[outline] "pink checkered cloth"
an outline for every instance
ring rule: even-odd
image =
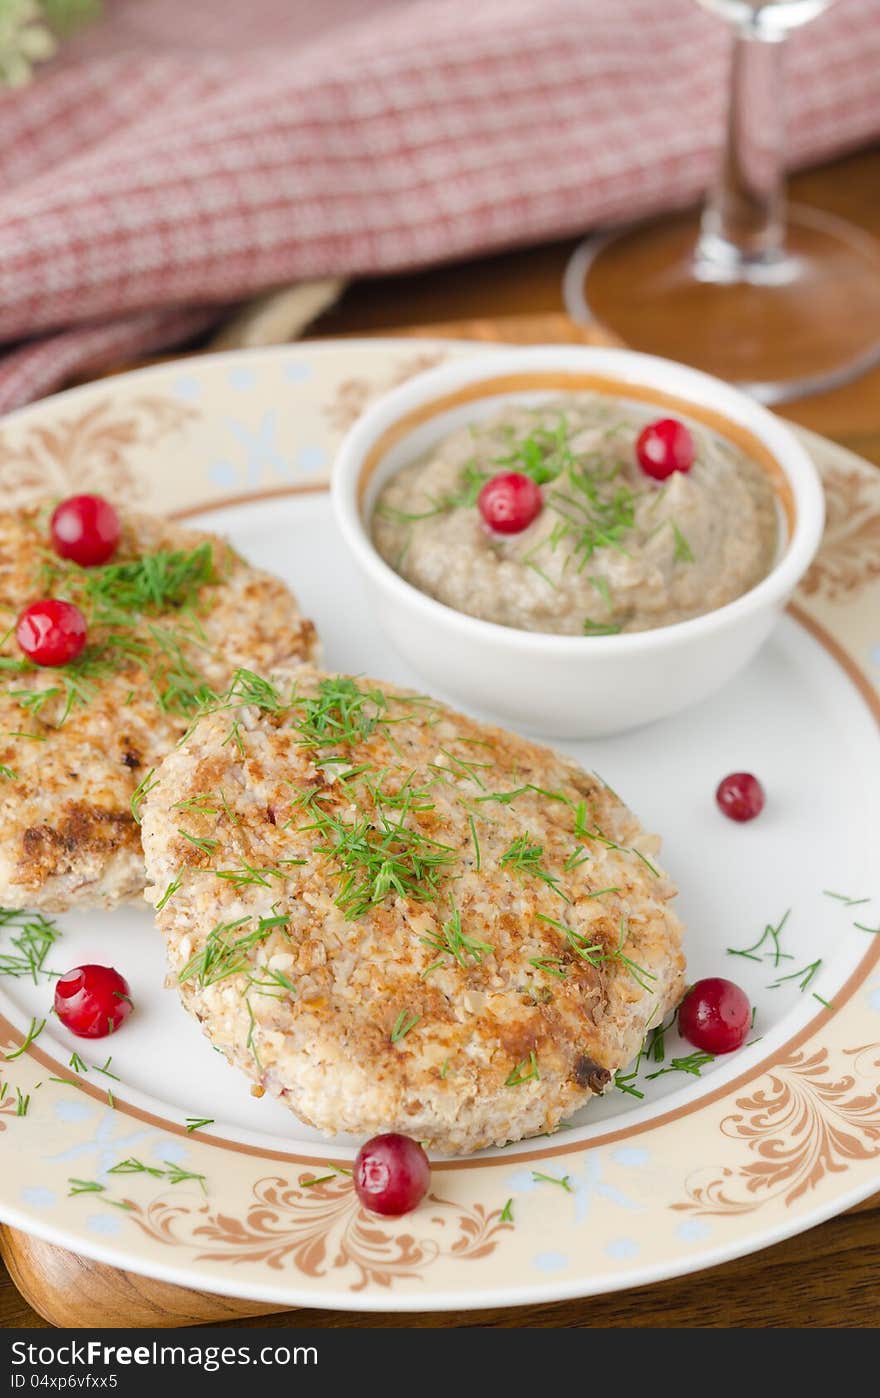
[[[0,92],[0,345],[0,410],[50,391],[74,372],[181,342],[216,321],[231,302],[274,285],[329,274],[374,274],[555,237],[689,202],[711,177],[722,130],[727,27],[689,0],[365,0],[249,0],[242,6],[203,0],[108,0],[106,21],[85,33],[23,90]],[[788,41],[786,94],[792,163],[812,161],[880,134],[880,7],[877,0],[841,0]]]

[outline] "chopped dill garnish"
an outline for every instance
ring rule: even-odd
[[[592,966],[597,967],[603,963],[616,960],[622,964],[641,988],[649,992],[653,987],[648,983],[656,980],[655,974],[640,966],[623,953],[623,948],[626,942],[628,927],[625,916],[621,915],[619,940],[616,949],[609,951],[601,943],[589,943],[585,935],[577,932],[563,923],[540,913],[536,915],[539,920],[552,926],[565,935],[573,951]]]
[[[436,901],[441,875],[455,863],[455,849],[421,833],[418,828],[405,824],[410,813],[405,805],[395,820],[381,810],[372,816],[362,816],[350,825],[313,802],[310,807],[315,817],[313,826],[329,841],[316,847],[316,853],[328,856],[339,866],[341,881],[335,901],[349,920],[355,920],[381,904],[389,894],[425,903]]]
[[[299,1180],[300,1187],[306,1188],[328,1182],[336,1178],[336,1173],[331,1173],[325,1175]]]
[[[135,560],[82,570],[82,588],[93,620],[106,625],[129,625],[133,616],[179,609],[193,602],[201,588],[216,579],[212,543],[208,541],[191,550],[158,551]]]
[[[174,1184],[192,1180],[199,1182],[202,1188],[206,1192],[205,1181],[206,1177],[202,1174],[185,1170],[182,1166],[167,1160],[163,1161],[164,1169],[147,1165],[132,1156],[109,1168],[107,1174],[145,1174],[158,1179],[166,1179],[169,1183]]]
[[[509,868],[521,877],[527,875],[534,876],[549,886],[566,902],[572,901],[559,887],[560,878],[549,873],[542,863],[544,849],[542,845],[533,843],[532,837],[525,833],[515,838],[500,860],[501,867]]]
[[[675,521],[670,520],[675,542],[673,558],[675,562],[691,563],[695,561],[695,556],[687,539]]]
[[[258,1068],[262,1071],[262,1064],[256,1044],[255,1040],[257,1028],[257,1023],[249,997],[246,994],[244,1002],[249,1018],[249,1029],[246,1041],[246,1047],[250,1050]]]
[[[563,867],[565,872],[569,872],[590,859],[591,855],[583,846],[577,845],[568,857]]]
[[[27,1115],[31,1099],[29,1094],[23,1095],[20,1087],[16,1087],[16,1117],[23,1117]]]
[[[169,883],[161,897],[155,906],[157,912],[162,911],[169,901],[182,885],[182,877],[179,875]]]
[[[557,978],[564,979],[567,977],[567,972],[563,969],[558,969],[564,965],[562,958],[533,958],[527,963],[533,967]]]
[[[634,1085],[640,1069],[645,1050],[644,1041],[639,1050],[633,1067],[625,1074],[618,1070],[615,1075],[615,1085],[617,1089],[640,1100],[644,1099],[645,1093]]]
[[[802,991],[808,987],[824,962],[821,957],[797,971],[781,977],[768,985],[767,989],[780,988],[784,983],[797,980],[799,989]]]
[[[649,1029],[643,1052],[645,1058],[654,1062],[663,1062],[665,1058],[665,1035],[672,1027],[677,1017],[677,1009],[668,1021],[663,1022]]]
[[[650,982],[654,982],[657,978],[655,974],[640,966],[623,953],[623,948],[626,942],[628,927],[625,916],[621,915],[620,922],[620,934],[617,948],[612,952],[608,954],[608,959],[616,960],[626,967],[630,974],[640,987],[648,992],[652,989]]]
[[[353,744],[366,740],[386,717],[390,698],[380,689],[363,690],[352,677],[334,677],[321,680],[315,697],[299,698],[296,702],[300,717],[294,723],[304,745],[319,748]]]
[[[540,1074],[538,1066],[536,1052],[532,1049],[528,1057],[515,1066],[505,1081],[505,1086],[512,1087],[517,1086],[531,1080],[540,1081]]]
[[[74,1071],[78,1073],[88,1073],[88,1066],[80,1056],[74,1051],[71,1056],[68,1066]]]
[[[440,504],[440,509],[444,511],[451,508],[472,508],[476,503],[483,485],[489,479],[491,474],[480,470],[474,461],[469,461],[462,469],[459,475],[457,492],[444,496]]]
[[[255,928],[238,936],[231,935],[254,921],[247,915],[232,921],[215,925],[208,934],[202,947],[190,957],[178,975],[179,984],[195,978],[200,987],[210,986],[232,975],[244,973],[248,968],[250,952],[266,940],[275,928],[287,924],[288,918],[282,914],[259,918]]]
[[[201,852],[211,854],[219,846],[219,840],[215,838],[198,837],[179,827],[176,832],[188,841]]]
[[[421,942],[440,954],[448,954],[463,968],[467,968],[469,964],[480,964],[484,956],[492,953],[492,946],[475,939],[468,938],[462,931],[460,910],[455,909],[451,917],[444,923],[440,932],[434,938],[420,937]]]
[[[158,785],[158,778],[153,768],[149,770],[138,785],[132,795],[130,805],[132,815],[136,823],[140,825],[140,809],[143,801],[148,793]]]
[[[117,1081],[120,1081],[119,1077],[109,1069],[112,1061],[112,1056],[108,1056],[103,1066],[92,1065],[96,1071]]]
[[[512,1210],[513,1204],[513,1198],[509,1198],[506,1202],[499,1216],[499,1223],[514,1223]]]
[[[11,1061],[20,1057],[26,1052],[29,1047],[38,1037],[45,1027],[46,1022],[45,1018],[38,1023],[36,1018],[32,1018],[29,1028],[23,1041],[16,1050],[5,1053],[4,1057],[7,1061]]]
[[[46,969],[45,962],[50,950],[62,935],[51,920],[38,913],[0,909],[0,928],[6,927],[18,934],[10,937],[11,951],[0,951],[0,975],[6,975],[16,978],[29,978],[36,986],[40,976],[53,977],[59,974]]]
[[[531,1171],[532,1180],[536,1182],[545,1182],[554,1184],[559,1186],[569,1193],[573,1192],[570,1180],[570,1176],[556,1177],[536,1171]]]
[[[390,1034],[390,1043],[395,1044],[404,1038],[420,1021],[422,1016],[418,1014],[412,1016],[407,1010],[401,1010],[396,1019]]]
[[[621,630],[621,624],[612,622],[602,622],[596,621],[590,618],[585,618],[582,626],[583,634],[589,636],[607,636],[619,634]]]
[[[825,889],[823,892],[825,896],[840,902],[847,907],[857,906],[866,904],[872,901],[870,897],[860,898],[852,898],[842,894]]]
[[[858,922],[854,922],[853,927],[870,935],[880,935],[880,926],[873,928]]]
[[[214,1124],[214,1119],[206,1118],[186,1118],[186,1128],[187,1133],[191,1133],[206,1126]]]
[[[300,859],[286,859],[279,862],[278,866],[258,868],[244,860],[240,869],[213,870],[215,877],[233,884],[236,889],[249,886],[271,887],[271,879],[286,881],[290,876],[284,868],[304,865],[307,861]]]
[[[794,959],[792,955],[781,950],[779,939],[792,910],[788,909],[777,925],[767,924],[759,939],[748,948],[740,949],[727,948],[727,953],[755,961],[772,960],[773,966],[777,967],[782,959]],[[770,949],[761,955],[757,954],[768,938],[770,942]]]
[[[475,821],[473,815],[469,813],[468,820],[474,849],[475,863],[475,871],[480,873],[481,867],[481,851],[476,829]]]
[[[103,1192],[106,1187],[97,1181],[91,1181],[79,1179],[71,1177],[66,1181],[70,1187],[68,1198],[84,1193],[92,1193]]]
[[[65,596],[78,605],[85,616],[92,641],[77,659],[53,672],[52,683],[43,688],[10,690],[25,712],[37,714],[51,702],[56,710],[54,726],[62,726],[76,706],[86,706],[95,699],[100,681],[135,667],[143,671],[161,709],[189,714],[211,693],[203,678],[184,652],[184,646],[204,647],[203,634],[191,611],[203,586],[217,580],[212,545],[209,540],[190,551],[161,550],[134,560],[83,569],[54,558],[45,561],[39,587],[48,593]],[[149,620],[165,613],[187,618],[188,625],[160,626]],[[3,666],[34,676],[39,669],[28,661]]]
[[[682,1072],[695,1076],[700,1076],[703,1066],[715,1061],[715,1055],[707,1052],[695,1051],[689,1055],[671,1058],[669,1064],[645,1076],[647,1081],[653,1080],[665,1074],[673,1072]]]
[[[588,580],[604,603],[609,613],[613,611],[613,603],[611,595],[609,583],[605,577],[594,575],[590,575]]]

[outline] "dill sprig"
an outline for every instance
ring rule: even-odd
[[[571,901],[559,886],[560,881],[559,876],[551,874],[542,863],[545,848],[540,844],[534,843],[532,837],[525,833],[515,838],[500,860],[501,866],[510,869],[521,877],[528,875],[539,879],[550,887],[567,903]]]
[[[161,550],[134,560],[77,571],[77,578],[93,621],[107,626],[129,626],[133,618],[180,609],[195,601],[202,587],[217,580],[212,543],[207,541],[190,550]],[[69,583],[72,570],[64,570],[64,582]]]
[[[536,1051],[532,1048],[528,1057],[515,1066],[505,1081],[505,1086],[511,1087],[521,1085],[531,1080],[540,1081],[540,1073],[537,1060]]]
[[[106,1187],[98,1181],[91,1180],[85,1180],[72,1177],[66,1180],[70,1188],[68,1197],[74,1197],[80,1194],[87,1193],[95,1193],[104,1192]]]
[[[160,709],[189,715],[204,703],[212,691],[186,651],[194,646],[204,648],[204,636],[191,610],[204,586],[218,580],[211,541],[207,541],[192,550],[160,550],[137,559],[85,569],[51,558],[44,562],[40,583],[45,592],[74,600],[86,617],[91,642],[76,660],[53,671],[50,683],[38,688],[22,688],[8,691],[25,711],[37,717],[51,701],[60,706],[53,724],[62,726],[76,706],[87,706],[97,695],[99,682],[134,666],[144,671]],[[3,667],[36,676],[40,671],[30,661],[6,659]],[[150,619],[170,613],[175,619],[174,626],[159,625]]]
[[[623,949],[626,944],[628,933],[628,924],[625,916],[621,915],[619,925],[619,937],[617,946],[610,950],[601,943],[591,943],[586,935],[578,932],[562,922],[539,912],[536,919],[553,927],[564,934],[573,952],[592,966],[598,968],[604,963],[616,961],[623,965],[641,988],[647,991],[653,989],[650,983],[656,980],[655,974],[640,966],[624,953]]]
[[[823,963],[822,957],[800,969],[779,978],[768,985],[767,989],[779,988],[784,984],[791,981],[797,981],[799,990],[804,991],[810,984],[818,972]]]
[[[205,1175],[185,1170],[182,1166],[167,1160],[163,1161],[164,1169],[147,1165],[132,1156],[108,1168],[107,1174],[145,1174],[156,1179],[166,1179],[171,1185],[193,1180],[198,1182],[206,1193]]]
[[[559,969],[564,966],[563,958],[531,958],[527,963],[534,968],[559,979],[567,979],[567,973],[565,969]]]
[[[561,1187],[567,1192],[573,1192],[570,1180],[570,1176],[556,1177],[536,1171],[531,1171],[533,1182],[544,1182],[554,1184]]]
[[[437,897],[442,876],[455,862],[455,849],[422,833],[417,827],[405,824],[410,811],[404,806],[395,820],[380,811],[348,823],[326,811],[315,800],[311,807],[316,819],[310,828],[317,829],[328,841],[317,846],[315,852],[331,858],[339,867],[341,883],[335,901],[349,920],[358,919],[382,903],[389,894],[420,902],[433,902]]]
[[[583,620],[582,631],[584,635],[597,637],[615,635],[621,632],[622,624],[609,621],[601,622],[588,617]]]
[[[423,1016],[410,1014],[407,1010],[401,1010],[396,1019],[390,1034],[390,1042],[395,1045],[406,1036],[420,1021]]]
[[[851,907],[863,905],[872,901],[870,897],[854,898],[827,889],[823,891],[824,895],[832,899],[840,902],[847,907]]]
[[[695,561],[695,556],[687,539],[675,521],[670,520],[674,538],[674,551],[673,558],[675,562],[691,563]]]
[[[46,1019],[37,1022],[36,1018],[32,1018],[29,1028],[23,1041],[16,1050],[5,1053],[4,1057],[6,1061],[11,1061],[22,1056],[35,1041],[45,1027]]]
[[[676,1072],[681,1072],[695,1076],[700,1076],[704,1066],[715,1061],[715,1055],[707,1052],[699,1051],[694,1051],[690,1055],[671,1058],[669,1064],[646,1075],[646,1080],[651,1081],[665,1074]]]
[[[749,947],[742,949],[726,948],[728,954],[738,956],[758,962],[770,960],[774,967],[778,967],[781,960],[790,960],[794,959],[792,955],[782,951],[779,939],[792,910],[788,909],[776,925],[767,924],[758,940]],[[768,940],[770,944],[769,950],[760,954],[761,949]]]
[[[36,986],[40,976],[53,977],[60,974],[46,969],[45,960],[54,945],[62,935],[53,922],[41,914],[15,910],[0,909],[0,928],[6,927],[17,934],[10,937],[9,943],[12,950],[0,952],[0,975],[7,975],[14,978],[29,978]]]
[[[150,769],[141,780],[132,795],[130,803],[131,814],[136,823],[140,826],[140,810],[144,799],[158,784],[158,778],[154,769]]]
[[[216,925],[208,934],[202,947],[190,957],[178,975],[180,984],[195,979],[200,987],[207,987],[230,976],[243,973],[248,969],[250,952],[265,941],[275,928],[286,925],[289,919],[284,915],[278,914],[259,918],[256,927],[237,936],[232,935],[253,921],[252,917],[244,916],[232,921]]]
[[[440,954],[448,954],[463,968],[482,962],[483,957],[490,954],[493,950],[492,946],[476,939],[468,938],[462,931],[460,909],[455,909],[451,917],[443,924],[441,929],[434,938],[424,937],[420,938],[421,942]]]

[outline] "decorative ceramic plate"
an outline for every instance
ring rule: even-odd
[[[855,1203],[880,1187],[880,876],[877,864],[880,793],[880,472],[826,442],[805,436],[826,480],[829,523],[824,547],[791,610],[751,668],[714,699],[664,724],[615,739],[567,745],[588,767],[597,769],[664,839],[664,860],[679,885],[691,976],[725,974],[743,984],[758,1010],[751,1044],[692,1073],[674,1067],[690,1050],[669,1035],[664,1061],[644,1064],[629,1086],[594,1102],[557,1134],[434,1167],[433,1192],[416,1212],[395,1222],[361,1212],[348,1175],[354,1144],[322,1139],[269,1099],[256,1100],[163,986],[163,949],[146,908],[64,916],[49,964],[58,972],[88,960],[115,964],[132,986],[137,1011],[116,1036],[97,1045],[71,1038],[53,1018],[30,1048],[0,1065],[0,1215],[4,1222],[110,1264],[183,1285],[290,1306],[422,1309],[518,1304],[621,1288],[696,1269],[775,1242]],[[0,425],[0,488],[10,504],[39,494],[95,489],[223,531],[247,557],[287,578],[320,629],[330,665],[419,686],[370,617],[331,517],[326,481],[339,436],[373,394],[469,346],[391,340],[295,346],[163,365],[71,392],[14,415]],[[0,978],[0,1042],[12,1054],[51,1005],[51,983]],[[712,795],[720,776],[745,767],[758,773],[770,796],[760,821],[739,827],[717,813]],[[150,1169],[121,1173],[112,1167],[132,1158]],[[0,927],[0,957],[15,931]]]

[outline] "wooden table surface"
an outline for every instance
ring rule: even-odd
[[[613,1295],[513,1310],[417,1315],[300,1311],[230,1322],[251,1327],[281,1327],[290,1325],[431,1327],[452,1325],[558,1327],[876,1327],[880,1321],[880,1200],[879,1195],[860,1208],[775,1247],[703,1273]],[[321,335],[362,333],[485,317],[544,315],[561,311],[560,277],[573,244],[569,241],[415,274],[356,284],[312,332]],[[783,415],[839,442],[880,465],[880,372],[879,368],[851,385],[784,408]],[[794,198],[847,217],[880,238],[880,151],[879,147],[799,175],[792,181]],[[20,1298],[7,1274],[0,1268],[0,1327],[43,1326],[47,1324]]]

